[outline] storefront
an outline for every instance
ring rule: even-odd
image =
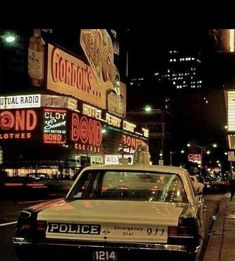
[[[14,168],[38,168],[56,166],[66,168],[79,168],[89,164],[117,164],[124,158],[129,159],[129,163],[133,163],[133,155],[138,145],[142,143],[147,143],[148,133],[147,129],[139,130],[136,125],[96,107],[87,104],[65,96],[36,94],[32,95],[20,95],[16,96],[0,97],[0,115],[1,119],[0,128],[0,142],[3,152],[3,167],[6,166]]]

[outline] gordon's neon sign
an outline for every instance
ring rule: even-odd
[[[56,82],[64,83],[77,88],[85,91],[89,93],[91,90],[90,77],[91,79],[91,72],[89,68],[80,66],[79,62],[75,63],[72,62],[64,57],[62,52],[57,48],[55,47],[54,46],[51,55],[51,73],[53,81]]]

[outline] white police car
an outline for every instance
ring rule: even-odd
[[[181,258],[194,259],[201,248],[204,236],[204,206],[195,193],[187,170],[177,167],[146,165],[136,164],[138,165],[98,166],[93,166],[83,169],[73,184],[64,200],[55,200],[33,206],[21,211],[18,221],[16,234],[13,240],[17,253],[21,259],[40,260],[45,257],[55,260],[63,260],[68,259],[70,255],[80,260],[132,260],[136,259],[157,260],[166,260],[166,258]]]

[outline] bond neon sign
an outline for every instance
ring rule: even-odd
[[[100,122],[94,119],[87,118],[86,116],[80,116],[76,113],[72,113],[72,119],[71,136],[71,140],[76,142],[75,145],[75,149],[82,150],[86,150],[90,151],[99,152],[100,150],[99,146],[101,145],[102,141],[102,126]]]
[[[38,121],[36,112],[33,110],[14,110],[10,111],[8,110],[4,110],[6,111],[1,111],[0,116],[0,139],[8,140],[9,139],[30,139],[32,136],[32,131],[36,128]]]

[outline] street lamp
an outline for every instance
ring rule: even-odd
[[[15,43],[16,42],[16,38],[17,38],[16,34],[9,32],[4,32],[1,36],[1,37],[4,43],[5,42],[7,44],[11,45]]]
[[[144,109],[146,111],[144,112],[150,113],[152,111],[152,107],[150,105],[146,105]]]

